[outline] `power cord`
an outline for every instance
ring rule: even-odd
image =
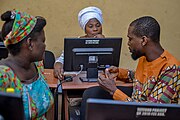
[[[83,65],[80,65],[80,69],[74,76],[66,78],[67,79],[62,80],[58,78],[59,82],[59,83],[56,89],[56,94],[58,91],[58,89],[61,84],[62,86],[62,83],[71,81],[74,77],[78,76],[82,71],[83,69]]]
[[[80,69],[75,75],[71,77],[67,77],[66,79],[62,80],[58,78],[59,82],[59,83],[55,91],[55,114],[54,112],[55,116],[55,118],[54,116],[55,120],[56,120],[58,116],[58,94],[62,94],[62,85],[61,87],[62,83],[71,81],[74,77],[78,76],[82,71],[83,69],[83,65],[80,65]]]
[[[74,77],[78,75],[82,72],[83,68],[83,65],[80,65],[80,70],[76,73]]]

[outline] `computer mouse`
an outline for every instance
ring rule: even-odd
[[[73,77],[69,75],[65,75],[64,78],[65,81],[69,82],[73,81]]]

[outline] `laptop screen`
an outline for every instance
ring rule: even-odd
[[[96,120],[94,119],[101,120],[165,120],[163,119],[170,120],[179,120],[180,118],[178,115],[180,114],[180,105],[174,104],[165,104],[149,103],[145,103],[129,102],[125,102],[112,100],[98,99],[92,99],[92,98],[87,100],[87,101],[86,120]]]
[[[10,93],[0,92],[0,118],[3,120],[24,120],[24,110],[23,103],[21,95],[13,93]]]

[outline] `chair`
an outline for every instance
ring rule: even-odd
[[[43,63],[44,61],[44,68],[47,69],[53,69],[54,67],[55,57],[53,53],[53,52],[46,50],[45,53],[45,57]]]
[[[4,58],[7,58],[8,56],[8,51],[6,47],[5,47],[3,42],[0,42],[0,60]]]

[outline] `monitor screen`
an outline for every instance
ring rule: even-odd
[[[22,98],[20,94],[10,93],[0,92],[0,120],[24,120],[24,110]]]
[[[120,54],[121,50],[122,38],[65,38],[64,41],[64,71],[79,71],[80,69],[80,65],[84,66],[83,67],[83,71],[87,71],[87,77],[90,78],[97,78],[97,72],[98,70],[102,70],[109,66],[113,65],[115,66],[119,66]]]
[[[87,100],[86,119],[87,120],[96,120],[94,119],[101,120],[165,120],[163,119],[170,120],[179,120],[180,109],[180,105],[176,104],[167,104],[149,103],[145,103],[129,102],[125,102],[112,100],[102,99],[95,99],[91,98]]]

